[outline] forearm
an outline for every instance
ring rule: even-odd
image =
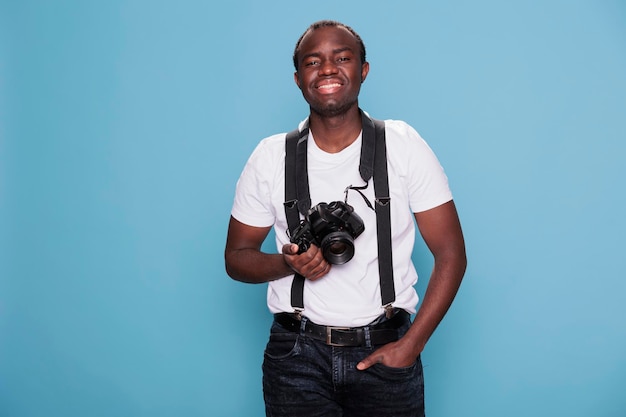
[[[466,267],[466,261],[464,253],[455,255],[451,259],[447,259],[436,262],[428,284],[427,289],[413,323],[411,327],[403,339],[413,349],[416,357],[421,352],[450,307],[459,289]]]
[[[464,240],[454,201],[451,201],[428,211],[415,214],[419,229],[434,258],[434,267],[427,288],[413,324],[404,339],[406,344],[416,355],[420,353],[448,310],[456,295],[464,275],[467,263]]]
[[[423,350],[428,340],[447,312],[459,288],[465,269],[465,256],[461,255],[454,262],[436,262],[424,299],[413,323],[408,331],[400,340],[385,345],[363,360],[357,365],[357,369],[364,370],[376,363],[382,363],[391,367],[406,367],[413,363]]]
[[[261,283],[270,281],[284,277],[293,274],[294,272],[285,261],[282,254],[268,254],[255,249],[247,248],[227,251],[225,257],[227,274],[232,278],[238,281],[250,283]]]

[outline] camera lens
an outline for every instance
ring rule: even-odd
[[[346,263],[354,257],[354,246],[352,237],[344,231],[337,231],[328,234],[323,239],[320,246],[324,257],[329,263],[338,265]]]
[[[332,244],[331,244],[328,249],[332,254],[336,255],[340,255],[344,253],[347,249],[347,246],[345,242],[336,242]]]

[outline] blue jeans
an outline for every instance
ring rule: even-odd
[[[344,347],[328,346],[323,342],[287,330],[274,321],[264,356],[263,369],[263,386],[267,417],[424,417],[424,382],[420,358],[411,366],[404,368],[391,368],[379,363],[364,371],[356,370],[357,363],[374,351],[378,347]],[[399,331],[399,336],[404,335],[410,325],[408,321]]]

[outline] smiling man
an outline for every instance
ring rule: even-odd
[[[309,116],[293,132],[274,135],[261,141],[249,159],[238,182],[228,232],[225,253],[226,270],[233,279],[251,283],[268,283],[267,304],[274,317],[263,365],[263,387],[267,416],[360,416],[424,416],[424,400],[421,352],[453,301],[465,272],[466,262],[463,234],[445,173],[431,149],[411,126],[398,120],[375,121],[359,107],[358,96],[369,71],[364,42],[350,26],[334,21],[319,21],[310,26],[299,39],[294,50],[295,82],[310,108]],[[419,310],[416,290],[417,274],[411,258],[416,231],[413,220],[434,257],[434,267]],[[260,249],[272,226],[275,230],[277,253],[264,253]]]

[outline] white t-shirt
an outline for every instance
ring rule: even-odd
[[[414,285],[417,281],[417,274],[411,259],[415,236],[414,212],[425,211],[450,201],[452,197],[444,171],[431,149],[413,128],[403,121],[385,120],[388,170],[391,205],[392,250],[396,299],[393,306],[415,313],[418,300]],[[304,315],[317,324],[340,326],[361,326],[369,323],[384,312],[381,299],[377,259],[376,214],[356,191],[348,191],[348,202],[364,221],[365,231],[354,240],[355,254],[350,261],[342,265],[332,265],[330,272],[320,280],[304,282]],[[278,252],[289,241],[284,206],[285,133],[269,136],[261,141],[250,157],[238,181],[232,212],[232,217],[245,224],[257,227],[274,226]],[[307,156],[310,195],[313,206],[321,202],[344,201],[346,187],[365,185],[359,174],[361,136],[350,146],[338,153],[326,153],[317,146],[313,137],[309,133]],[[273,313],[295,311],[291,305],[292,275],[269,282],[267,296],[268,309]],[[374,204],[374,189],[371,178],[368,187],[361,192]]]

